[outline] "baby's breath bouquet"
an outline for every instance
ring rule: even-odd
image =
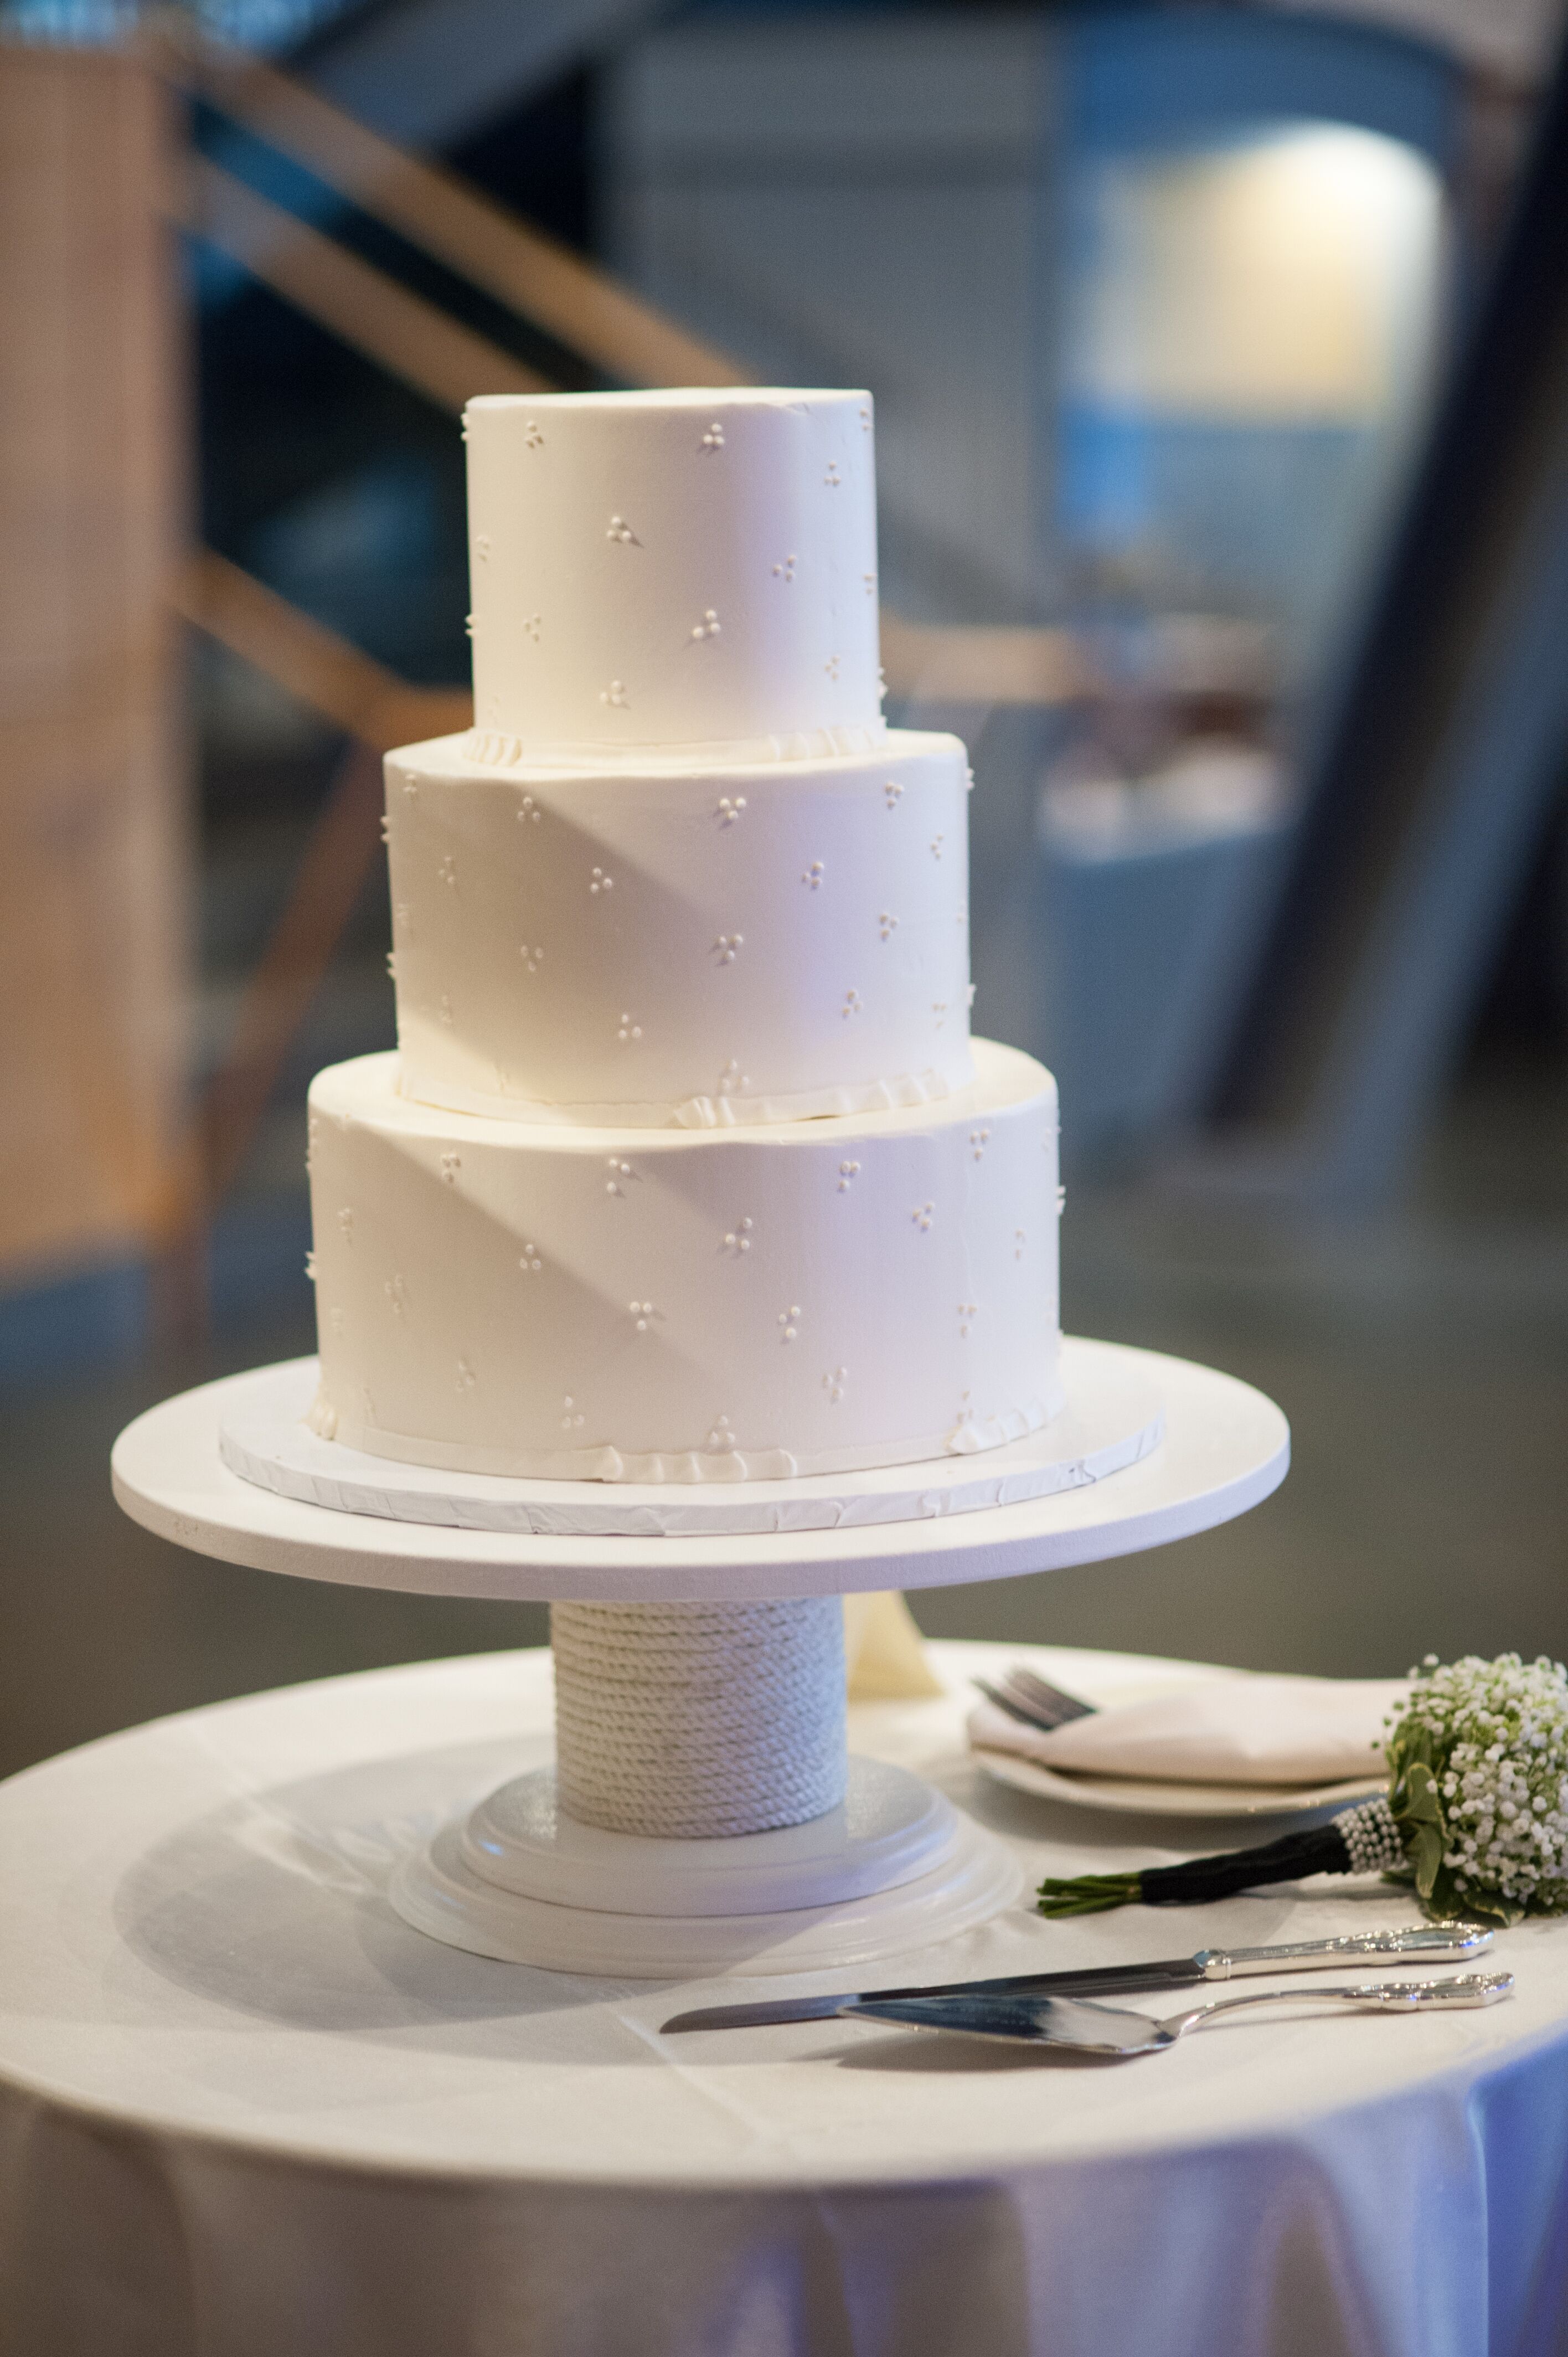
[[[1405,1710],[1394,1722],[1385,1746],[1391,1778],[1388,1804],[1401,1833],[1407,1867],[1425,1911],[1437,1918],[1482,1915],[1512,1923],[1526,1914],[1568,1911],[1568,1672],[1543,1657],[1527,1665],[1514,1653],[1489,1662],[1472,1655],[1443,1667],[1431,1656],[1416,1674]]]
[[[1424,1911],[1435,1920],[1484,1917],[1509,1924],[1528,1913],[1568,1912],[1568,1670],[1543,1657],[1528,1665],[1516,1653],[1488,1662],[1470,1655],[1444,1667],[1432,1655],[1412,1675],[1412,1689],[1402,1710],[1392,1717],[1384,1747],[1390,1775],[1388,1792],[1321,1825],[1260,1847],[1140,1872],[1046,1880],[1039,1888],[1039,1911],[1051,1916],[1097,1911],[1128,1903],[1189,1904],[1222,1898],[1242,1889],[1321,1872],[1386,1872],[1412,1884]]]

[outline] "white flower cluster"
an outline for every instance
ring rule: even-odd
[[[1458,1895],[1498,1891],[1514,1905],[1538,1912],[1568,1910],[1568,1670],[1543,1656],[1527,1666],[1518,1654],[1504,1654],[1490,1662],[1472,1655],[1441,1667],[1431,1655],[1420,1670],[1391,1740],[1426,1730],[1447,1831],[1444,1866],[1455,1877]]]

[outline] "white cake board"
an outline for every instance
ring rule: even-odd
[[[1160,1392],[1145,1372],[1118,1358],[1103,1365],[1064,1410],[1035,1434],[982,1453],[780,1481],[649,1484],[500,1478],[397,1462],[319,1437],[304,1421],[317,1389],[318,1361],[309,1358],[256,1371],[233,1386],[220,1421],[220,1450],[226,1465],[248,1481],[304,1502],[385,1520],[564,1538],[768,1534],[922,1520],[1035,1500],[1104,1480],[1153,1452],[1165,1426]]]
[[[221,1459],[220,1429],[233,1405],[257,1395],[274,1369],[229,1377],[170,1399],[136,1418],[119,1437],[113,1455],[113,1492],[125,1512],[157,1534],[215,1558],[295,1576],[413,1592],[520,1600],[736,1600],[957,1584],[1061,1568],[1142,1550],[1191,1535],[1245,1512],[1277,1488],[1289,1466],[1289,1426],[1278,1407],[1251,1387],[1211,1369],[1127,1346],[1065,1338],[1061,1368],[1071,1415],[1091,1422],[1109,1395],[1124,1399],[1129,1374],[1154,1385],[1164,1408],[1165,1437],[1148,1455],[1106,1480],[956,1515],[934,1502],[918,1520],[746,1534],[504,1532],[381,1519],[289,1498],[242,1479]],[[781,1518],[803,1483],[775,1484]],[[573,1486],[514,1483],[517,1492]],[[986,1460],[963,1459],[965,1480]]]
[[[904,1469],[896,1488],[911,1518],[822,1525],[822,1480],[769,1485],[780,1526],[759,1531],[585,1530],[604,1498],[565,1500],[576,1528],[539,1528],[558,1518],[551,1497],[522,1495],[529,1528],[503,1530],[381,1517],[288,1496],[240,1476],[224,1461],[220,1436],[302,1381],[298,1363],[215,1382],[150,1410],[122,1433],[112,1459],[115,1496],[132,1517],[159,1534],[218,1558],[297,1576],[428,1593],[527,1599],[743,1601],[1003,1577],[1112,1557],[1192,1534],[1242,1513],[1278,1486],[1288,1466],[1288,1426],[1277,1407],[1248,1386],[1210,1370],[1122,1345],[1065,1341],[1062,1372],[1079,1446],[1075,1485],[1019,1498],[1004,1486],[1020,1469],[995,1469],[997,1503],[969,1495],[984,1460],[939,1467],[928,1486]],[[856,1965],[958,1933],[1012,1903],[1019,1878],[998,1844],[915,1777],[854,1760],[844,1805],[806,1825],[727,1840],[659,1842],[587,1828],[556,1816],[549,1771],[514,1780],[403,1868],[392,1896],[415,1928],[475,1953],[549,1968],[660,1976],[713,1971],[769,1973]],[[1088,1464],[1097,1448],[1145,1452],[1099,1479]],[[520,1493],[575,1491],[579,1484],[486,1484]],[[1149,1448],[1151,1387],[1163,1410],[1163,1437]],[[859,1476],[857,1494],[877,1496],[876,1484]]]

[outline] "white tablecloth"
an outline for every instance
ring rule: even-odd
[[[401,1846],[548,1748],[548,1656],[522,1652],[337,1680],[196,1712],[91,1746],[0,1786],[0,2345],[6,2357],[1530,2357],[1568,2346],[1568,1926],[1529,1924],[1498,1941],[1520,1984],[1511,2005],[1447,2018],[1243,2017],[1154,2058],[1115,2065],[834,2022],[664,2041],[657,2023],[709,1992],[561,1979],[450,1952],[404,1928],[381,1894]],[[877,1971],[880,1981],[940,1978],[1329,1932],[1412,1916],[1399,1895],[1328,1882],[1184,1912],[1136,1910],[1050,1925],[1023,1910],[957,1942]],[[1227,1845],[1225,1832],[1060,1811],[990,1785],[962,1752],[963,1677],[1022,1649],[936,1647],[952,1698],[857,1709],[856,1746],[918,1765],[1021,1847],[1034,1874]],[[1148,1676],[1147,1663],[1042,1652],[1044,1674],[1097,1695]]]

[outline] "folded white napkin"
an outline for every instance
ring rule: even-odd
[[[1144,1701],[1112,1705],[1048,1733],[1036,1730],[983,1700],[968,1719],[971,1742],[981,1748],[1014,1751],[1051,1768],[1151,1781],[1230,1784],[1319,1784],[1379,1773],[1385,1717],[1409,1692],[1405,1680],[1337,1680],[1262,1674],[1194,1682]]]

